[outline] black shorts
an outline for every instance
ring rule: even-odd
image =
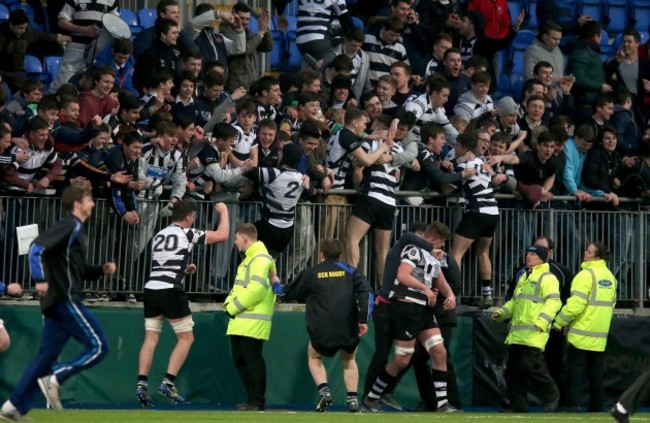
[[[168,319],[180,319],[186,317],[191,316],[188,297],[184,291],[176,289],[168,289],[154,290],[145,288],[143,301],[145,318],[153,318],[161,315]]]
[[[415,340],[422,331],[439,327],[432,308],[408,302],[398,301],[394,301],[389,304],[389,316],[392,336],[394,340],[407,341]]]
[[[325,357],[331,357],[335,355],[339,350],[345,351],[346,353],[351,354],[355,351],[359,343],[357,342],[352,345],[335,347],[327,347],[320,345],[313,340],[310,340],[312,346],[316,352]]]
[[[383,230],[392,230],[395,217],[395,207],[382,202],[372,197],[364,196],[359,196],[359,200],[353,207],[350,214],[368,223],[372,228]]]
[[[288,228],[281,228],[274,226],[267,221],[264,220],[260,220],[254,223],[258,233],[258,240],[264,244],[271,255],[284,252],[293,237],[294,229],[294,225]]]
[[[455,232],[457,234],[469,239],[475,240],[479,238],[493,238],[499,218],[499,215],[491,215],[472,212],[469,212],[464,214]]]

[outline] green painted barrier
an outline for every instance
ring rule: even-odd
[[[104,328],[110,343],[109,355],[101,364],[67,381],[62,390],[62,401],[69,406],[88,404],[116,405],[135,404],[135,388],[138,370],[138,356],[144,332],[142,308],[104,307],[91,307]],[[222,311],[199,311],[193,314],[195,341],[189,356],[177,380],[179,391],[194,404],[232,406],[245,400],[245,391],[232,362],[229,339],[225,336],[228,319]],[[306,349],[308,340],[303,311],[276,311],[271,339],[265,346],[264,353],[267,365],[267,404],[274,406],[310,406],[316,402],[318,395],[307,367]],[[7,398],[28,364],[35,357],[40,340],[42,323],[40,309],[33,305],[3,305],[0,314],[13,341],[8,352],[0,356],[0,399]],[[460,317],[452,345],[452,355],[459,380],[463,404],[471,404],[472,356],[472,318]],[[164,375],[169,355],[175,343],[175,337],[170,327],[165,325],[150,374],[151,392]],[[346,393],[342,378],[342,368],[337,358],[326,360],[326,366],[336,404],[344,405]],[[406,406],[414,407],[420,402],[413,375],[411,371],[396,390],[397,399]],[[374,349],[373,330],[371,323],[369,333],[361,342],[357,358],[360,374],[360,389],[362,389],[365,372]],[[78,351],[79,345],[71,341],[62,354],[62,361],[71,358]],[[162,403],[165,399],[153,393],[154,400]]]

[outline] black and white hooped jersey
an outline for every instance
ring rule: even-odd
[[[327,167],[334,172],[334,180],[331,189],[341,189],[345,188],[345,182],[352,169],[352,154],[357,148],[361,147],[362,141],[359,140],[354,133],[346,128],[342,128],[337,134],[330,137],[327,147]]]
[[[441,263],[427,251],[411,244],[405,246],[400,255],[400,263],[407,263],[413,267],[412,275],[419,281],[424,283],[431,289],[441,270]],[[396,278],[389,292],[388,299],[400,299],[414,303],[426,307],[428,300],[423,290],[415,289],[407,286],[399,282]]]
[[[322,40],[329,37],[330,32],[333,20],[342,15],[348,12],[345,0],[299,0],[296,39],[297,44],[303,44],[311,41]]]
[[[139,180],[145,181],[145,189],[138,194],[140,198],[145,198],[154,199],[159,197],[162,193],[164,185],[172,184],[172,188],[171,197],[182,198],[185,193],[187,179],[185,174],[184,163],[181,152],[177,150],[170,151],[165,151],[157,147],[150,143],[145,143],[142,148],[139,170]]]
[[[104,14],[110,13],[119,17],[118,0],[67,0],[58,15],[58,19],[65,19],[78,26],[88,26],[95,25],[102,29],[103,26],[102,19]],[[93,39],[78,33],[73,33],[71,41],[79,43],[86,44],[90,43]]]
[[[458,134],[458,132],[450,122],[443,107],[434,108],[431,104],[428,94],[415,95],[408,98],[403,107],[407,111],[414,113],[417,119],[416,123],[412,130],[416,135],[420,135],[420,128],[425,124],[429,122],[433,122],[441,126],[445,132],[446,141],[453,145]]]
[[[442,73],[444,69],[442,62],[439,62],[437,59],[433,58],[427,63],[425,70],[424,78],[425,80],[431,75],[435,73]]]
[[[257,135],[255,129],[251,129],[247,134],[237,122],[231,124],[237,131],[235,142],[232,152],[237,159],[243,161],[249,158],[251,153],[252,148],[257,147]]]
[[[296,205],[303,191],[303,187],[302,183],[304,175],[296,170],[281,168],[266,167],[262,168],[258,167],[246,173],[245,176],[254,180],[260,185],[260,194],[262,198],[262,204],[261,217],[272,225],[279,228],[290,228],[294,223],[295,211]]]
[[[24,151],[30,155],[29,160],[23,163],[18,165],[17,170],[18,177],[28,182],[32,182],[39,171],[44,168],[49,168],[55,165],[59,157],[53,147],[47,147],[42,150],[36,150],[31,145],[26,151],[16,145],[11,149],[11,154]],[[13,191],[25,191],[21,188],[12,186],[8,188]]]
[[[153,239],[152,244],[152,269],[148,280],[144,287],[147,289],[157,290],[168,289],[183,289],[183,285],[187,267],[190,261],[190,255],[194,245],[201,244],[206,244],[206,232],[190,228],[183,228],[176,224],[172,224],[158,232]]]
[[[257,124],[264,119],[270,119],[278,123],[281,117],[280,113],[277,111],[276,107],[272,105],[266,106],[260,103],[257,103],[257,120],[255,126],[257,129]]]
[[[399,61],[403,61],[410,65],[406,50],[403,44],[398,42],[392,44],[386,43],[379,37],[370,34],[366,34],[362,48],[368,55],[370,64],[368,76],[373,86],[376,86],[378,80],[381,76],[389,74],[391,65]]]
[[[361,195],[372,197],[388,205],[392,206],[396,206],[395,191],[399,187],[398,170],[391,162],[383,164],[374,164],[364,169],[363,178],[361,189]],[[381,141],[372,140],[374,141],[364,141],[361,146],[366,153],[372,153],[379,148]],[[391,155],[403,152],[403,148],[395,142],[390,151]]]
[[[498,215],[499,211],[497,201],[494,196],[494,189],[491,180],[491,176],[483,168],[484,162],[480,157],[473,160],[456,164],[455,172],[461,172],[465,169],[475,168],[476,174],[472,177],[463,181],[463,186],[465,202],[465,209],[468,211],[490,215]]]

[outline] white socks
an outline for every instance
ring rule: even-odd
[[[53,374],[50,378],[50,382],[53,386],[57,387],[61,387],[60,386],[57,379],[55,375]]]

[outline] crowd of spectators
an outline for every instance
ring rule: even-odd
[[[372,16],[358,15],[366,30],[356,27],[344,0],[299,5],[297,39],[304,66],[299,70],[263,75],[258,56],[274,49],[270,11],[254,11],[241,2],[228,11],[199,3],[191,20],[182,24],[177,1],[159,0],[155,25],[129,38],[116,39],[110,47],[89,58],[90,47],[99,34],[103,13],[119,14],[117,0],[100,0],[89,9],[84,1],[67,1],[58,15],[60,35],[42,33],[31,27],[23,9],[12,10],[7,23],[0,24],[0,75],[4,83],[0,95],[0,194],[13,198],[3,201],[6,250],[15,226],[26,223],[8,208],[27,196],[56,196],[68,184],[91,186],[96,196],[109,199],[115,229],[124,233],[140,227],[132,248],[137,254],[146,248],[159,216],[169,212],[169,204],[185,196],[201,200],[238,202],[258,198],[245,174],[253,167],[281,167],[283,145],[296,142],[304,153],[296,169],[309,177],[310,189],[304,191],[301,202],[322,201],[335,206],[355,201],[338,195],[316,197],[318,190],[361,187],[360,200],[367,208],[354,214],[346,230],[347,215],[334,206],[327,216],[309,216],[299,207],[297,219],[302,243],[314,236],[314,225],[321,221],[326,235],[346,237],[349,252],[366,232],[357,220],[379,231],[377,280],[381,280],[381,252],[387,251],[392,222],[389,206],[424,204],[423,197],[395,197],[396,190],[444,192],[464,199],[470,208],[478,199],[471,183],[478,173],[487,174],[494,192],[515,194],[515,200],[500,200],[498,205],[532,210],[546,207],[615,210],[628,206],[618,198],[650,195],[650,66],[640,34],[633,29],[623,31],[621,47],[604,61],[601,46],[602,23],[571,10],[553,11],[559,2],[548,0],[537,3],[539,31],[523,56],[524,81],[521,91],[505,96],[496,78],[513,64],[497,65],[499,51],[507,50],[528,21],[525,13],[510,17],[506,1],[389,0]],[[43,40],[66,44],[60,70],[49,86],[25,73],[23,62],[28,47]],[[459,158],[453,150],[461,133],[478,143]],[[578,202],[552,201],[558,195],[575,196]],[[473,160],[484,164],[472,170],[461,164]],[[248,24],[252,15],[257,16],[255,31]]]

